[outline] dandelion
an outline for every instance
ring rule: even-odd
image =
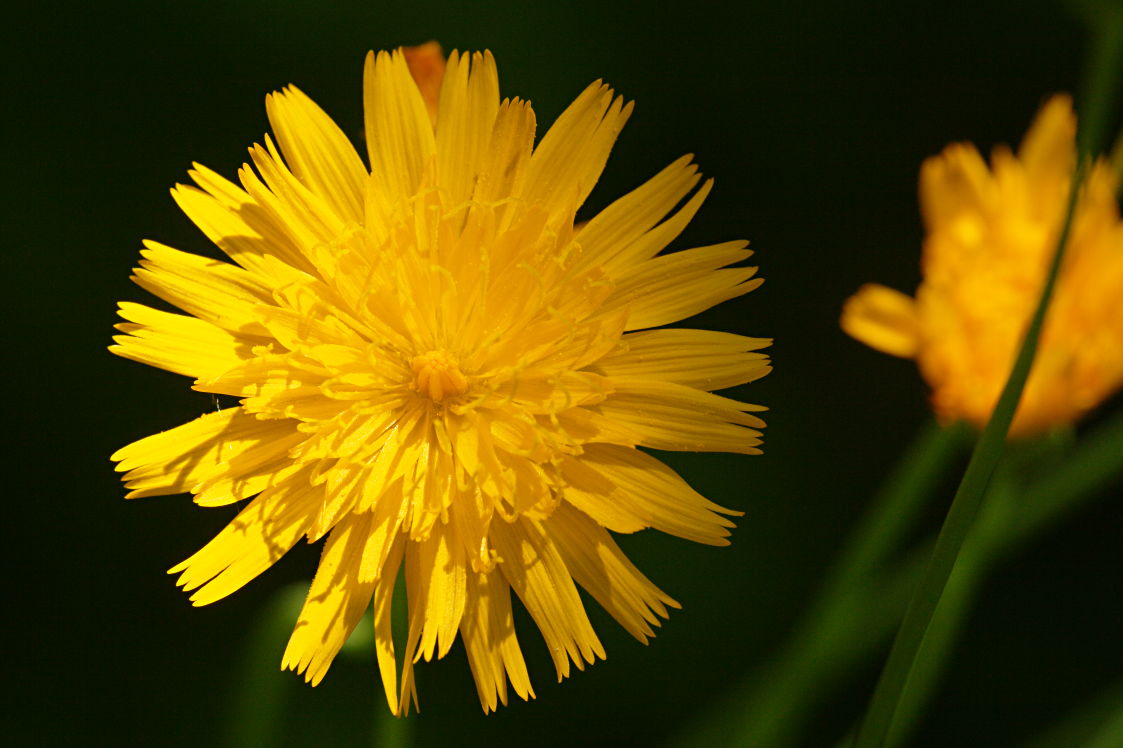
[[[1038,298],[1060,233],[1075,160],[1075,119],[1069,97],[1057,95],[1044,105],[1015,155],[1003,147],[993,151],[990,169],[971,144],[954,144],[923,164],[920,176],[920,201],[927,232],[922,259],[923,281],[914,299],[881,285],[866,285],[846,302],[840,324],[849,335],[884,353],[915,359],[932,390],[932,406],[942,421],[966,420],[981,427],[988,420],[1007,377]],[[1117,179],[1105,162],[1096,162],[1081,189],[1065,259],[1039,343],[1037,355],[1010,433],[1022,436],[1074,421],[1123,385],[1123,318],[1119,305],[1123,295],[1123,228],[1114,194]]]
[[[507,701],[507,681],[524,700],[534,695],[512,621],[512,589],[532,617],[547,645],[560,679],[606,655],[583,608],[578,585],[644,643],[675,602],[631,565],[610,535],[652,528],[700,543],[726,545],[733,512],[704,499],[646,449],[758,453],[761,408],[711,393],[767,374],[766,340],[704,330],[660,329],[759,286],[743,240],[665,253],[711,192],[687,155],[578,227],[574,217],[593,187],[632,108],[599,81],[587,87],[534,147],[535,117],[528,101],[501,98],[491,53],[453,55],[414,80],[405,53],[369,54],[363,84],[369,171],[341,130],[303,92],[291,86],[266,98],[274,139],[252,147],[238,186],[199,164],[172,194],[188,217],[234,262],[230,265],[147,241],[134,280],[188,315],[123,302],[113,353],[194,378],[194,390],[239,398],[239,404],[130,444],[113,455],[133,497],[190,492],[201,507],[249,502],[210,543],[171,570],[197,606],[225,598],[267,569],[300,540],[325,540],[320,563],[282,662],[317,685],[354,627],[373,604],[376,654],[389,706],[400,715],[417,703],[413,664],[445,655],[460,635],[486,712]],[[401,571],[408,601],[408,624],[400,666],[391,632],[391,599]]]

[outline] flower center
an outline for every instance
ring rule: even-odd
[[[416,376],[413,388],[420,393],[426,395],[435,402],[441,402],[444,398],[461,394],[467,389],[468,380],[458,367],[457,363],[446,351],[437,350],[413,357],[411,367]]]

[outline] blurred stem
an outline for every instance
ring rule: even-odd
[[[1069,234],[1083,167],[1081,162],[1073,179],[1060,238],[1039,302],[1012,370],[991,418],[981,435],[938,537],[927,569],[906,611],[885,666],[855,740],[855,748],[871,748],[886,744],[892,723],[929,623],[984,497],[991,476],[1002,454],[1004,443],[1033,360],[1046,309],[1051,298]]]
[[[375,712],[371,745],[377,748],[407,748],[413,744],[413,730],[414,720],[410,717],[396,717],[387,707],[384,696],[380,688],[376,693],[374,706]]]
[[[1032,364],[1040,332],[1064,256],[1080,186],[1092,153],[1101,143],[1123,52],[1123,7],[1111,6],[1097,27],[1090,57],[1081,126],[1077,137],[1078,157],[1069,192],[1064,220],[1041,296],[1010,374],[992,416],[983,431],[940,533],[928,567],[906,612],[854,743],[857,748],[872,748],[886,743],[927,629],[986,492],[988,482],[1002,454],[1005,439]]]
[[[914,525],[916,517],[938,487],[951,461],[960,456],[968,441],[970,429],[962,423],[943,428],[931,421],[926,424],[876,495],[870,507],[851,536],[829,575],[816,607],[827,607],[865,579],[872,569],[878,567],[899,544],[903,535]]]
[[[295,583],[279,590],[271,601],[264,614],[251,631],[237,672],[233,708],[228,723],[225,744],[234,748],[252,745],[277,745],[281,731],[289,681],[279,669],[280,656],[307,593],[307,583]]]
[[[1123,471],[1123,409],[1097,427],[1081,435],[1077,449],[1055,469],[1035,481],[1024,493],[1015,521],[1010,526],[1010,531],[995,550],[1007,553],[1034,536],[1042,529],[1052,524],[1064,513],[1071,510],[1076,503],[1106,485]]]
[[[1116,180],[1116,193],[1117,197],[1123,197],[1123,128],[1121,128],[1117,135],[1113,146],[1109,156],[1109,163]]]
[[[1115,91],[1120,73],[1123,68],[1123,2],[1106,2],[1091,22],[1093,40],[1087,64],[1081,102],[1084,108],[1080,113],[1079,129],[1077,135],[1077,149],[1080,160],[1091,160],[1103,147],[1115,100]]]
[[[1116,748],[1123,733],[1123,678],[1114,683],[1095,699],[1084,702],[1072,713],[1067,715],[1058,723],[1029,743],[1027,748],[1052,748],[1079,745],[1085,748]]]
[[[992,549],[999,543],[1013,516],[1018,490],[1015,477],[1018,469],[1007,460],[999,468],[988,492],[984,508],[962,549],[923,639],[891,726],[887,742],[891,747],[906,743],[938,685],[945,669],[947,654],[954,649],[981,584],[983,568]]]
[[[1043,445],[1055,452],[1065,450],[1064,457],[1043,475],[1035,475],[1031,487],[1015,487],[1015,478],[1042,457],[1040,450],[1020,455],[1018,460],[1006,462],[994,482],[982,512],[957,563],[923,644],[920,673],[914,673],[909,683],[910,693],[893,725],[889,744],[901,744],[941,672],[942,658],[927,655],[946,653],[953,645],[988,570],[1012,554],[1123,475],[1123,411],[1081,436],[1076,449],[1068,451],[1072,431],[1050,434],[1051,445]],[[915,548],[899,566],[885,596],[905,597],[918,581],[933,547],[931,543]],[[876,643],[867,648],[851,651],[851,667],[871,652]],[[1080,744],[1064,740],[1035,744],[1045,746]],[[839,746],[851,746],[856,729]],[[883,622],[879,616],[868,625],[880,627]],[[852,623],[853,628],[865,627],[866,622]]]
[[[781,651],[671,742],[676,745],[707,746],[727,742],[731,734],[740,736],[738,744],[749,746],[782,746],[794,744],[814,705],[881,646],[896,624],[932,553],[932,543],[918,545],[889,571],[858,579],[845,569],[835,572],[816,604]],[[1082,435],[1073,450],[1021,492],[1016,511],[1009,516],[1002,511],[1004,502],[989,503],[975,530],[986,538],[985,544],[973,543],[978,547],[973,582],[977,585],[989,569],[1123,475],[1123,410]],[[855,558],[869,558],[852,551],[849,545],[869,536],[869,528],[876,514],[890,511],[898,504],[889,498],[924,474],[931,476],[939,469],[933,462],[920,471],[919,454],[939,454],[932,444],[934,433],[931,427],[920,433],[843,552],[852,564]],[[851,580],[847,588],[835,588],[840,580]],[[972,599],[968,593],[964,603],[965,611]],[[931,488],[935,481],[930,479],[921,485]],[[950,442],[942,447],[955,452]]]
[[[865,651],[882,641],[897,619],[921,567],[904,571],[907,581],[873,589],[868,576],[898,545],[952,461],[962,453],[969,431],[963,424],[941,429],[933,420],[925,425],[893,470],[850,537],[811,608],[791,638],[769,664],[739,690],[735,700],[739,706],[733,713],[741,715],[735,730],[744,746],[781,746],[791,741],[793,732],[819,695],[846,673],[853,661],[847,654],[855,648]],[[696,732],[693,741],[701,746],[710,740]],[[709,725],[720,724],[722,720],[708,720]]]

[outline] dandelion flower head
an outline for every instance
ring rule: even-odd
[[[495,64],[489,52],[437,58],[426,48],[404,52],[369,54],[363,88],[367,166],[339,127],[301,91],[291,86],[266,98],[273,136],[254,146],[236,184],[198,164],[172,194],[186,215],[234,262],[220,262],[147,241],[134,280],[187,314],[123,302],[113,353],[193,378],[195,390],[238,398],[238,404],[135,442],[113,454],[133,497],[190,492],[204,508],[247,502],[225,530],[172,570],[198,606],[230,595],[268,568],[300,540],[323,541],[322,557],[282,662],[316,685],[362,616],[373,605],[376,656],[390,709],[404,714],[417,699],[413,664],[445,655],[460,636],[486,712],[507,701],[507,682],[524,699],[534,695],[512,620],[512,589],[541,631],[560,679],[606,655],[583,607],[578,584],[641,642],[676,603],[629,563],[611,535],[652,528],[703,544],[726,545],[733,512],[704,499],[658,459],[639,449],[758,453],[761,408],[712,393],[767,374],[766,340],[703,330],[662,328],[759,286],[744,241],[666,252],[711,192],[689,157],[682,157],[581,225],[574,222],[632,108],[599,81],[584,90],[535,146],[535,115],[528,101],[500,98]],[[401,572],[408,603],[408,630],[399,662],[391,632],[392,596]]]
[[[1015,155],[1003,147],[994,150],[989,168],[972,144],[954,144],[923,164],[920,176],[920,200],[926,231],[922,260],[923,281],[914,298],[880,285],[868,284],[846,302],[841,320],[844,331],[884,353],[915,359],[932,392],[933,408],[943,421],[966,420],[980,426],[986,423],[1003,387],[1042,288],[1062,226],[1075,160],[1075,119],[1069,97],[1058,94],[1045,103]],[[1074,421],[1123,385],[1123,229],[1115,196],[1116,178],[1106,162],[1098,161],[1081,187],[1064,262],[1039,342],[1036,358],[1010,432],[1022,436]]]

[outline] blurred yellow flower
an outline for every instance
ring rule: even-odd
[[[663,254],[698,210],[712,187],[685,156],[575,230],[573,218],[593,187],[632,108],[599,81],[587,87],[534,148],[535,117],[528,101],[499,99],[496,67],[490,52],[450,56],[446,66],[430,47],[417,85],[403,52],[369,54],[364,79],[365,131],[370,170],[332,120],[295,86],[267,97],[267,112],[276,137],[252,148],[238,186],[200,165],[172,193],[187,216],[237,264],[227,264],[148,242],[134,280],[191,316],[124,302],[114,353],[191,377],[197,390],[240,398],[239,404],[130,444],[113,455],[134,498],[190,491],[202,507],[250,502],[210,543],[172,570],[197,606],[215,602],[257,577],[299,541],[326,538],[322,559],[282,662],[316,685],[373,600],[377,657],[390,709],[403,714],[416,699],[413,663],[445,655],[460,635],[486,712],[507,701],[507,679],[522,699],[534,696],[513,625],[510,590],[520,598],[544,637],[560,679],[605,655],[578,594],[577,584],[643,642],[674,602],[628,562],[608,531],[630,533],[650,527],[701,543],[725,545],[732,512],[706,500],[661,462],[638,448],[759,453],[760,408],[711,393],[767,374],[766,340],[704,330],[659,329],[759,286],[743,240]],[[402,568],[408,603],[408,632],[400,667],[391,634],[391,599]]]
[[[1004,384],[1041,291],[1061,227],[1075,160],[1075,121],[1069,97],[1058,94],[1044,105],[1015,155],[1003,147],[993,152],[990,169],[972,144],[954,144],[923,164],[920,175],[920,203],[927,232],[922,255],[923,280],[914,299],[881,285],[864,285],[844,306],[841,323],[846,333],[874,348],[893,355],[915,359],[932,390],[933,409],[943,421],[964,419],[981,427],[987,421]],[[1064,263],[1040,339],[1036,358],[1010,433],[1023,436],[1075,420],[1123,385],[1123,228],[1114,194],[1116,177],[1105,162],[1099,161],[1082,186]]]

